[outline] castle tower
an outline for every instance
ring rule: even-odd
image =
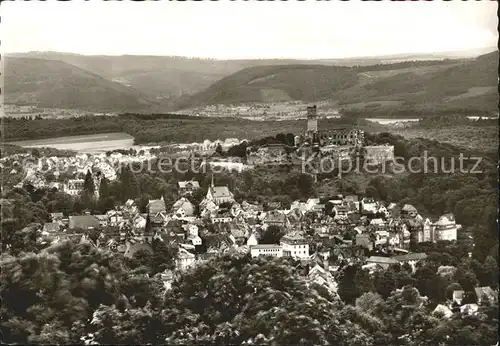
[[[307,108],[307,132],[316,132],[318,131],[317,124],[317,108],[315,104],[314,106],[308,107]]]

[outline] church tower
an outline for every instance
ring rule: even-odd
[[[308,107],[307,108],[307,132],[316,132],[318,131],[317,124],[317,108],[315,104],[314,106]]]

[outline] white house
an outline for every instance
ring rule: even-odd
[[[188,226],[187,224],[187,229],[188,235],[197,236],[199,235],[199,229],[197,225],[193,224],[189,224]]]
[[[178,183],[179,189],[179,193],[182,195],[190,195],[195,191],[200,188],[200,186],[198,181],[179,181]]]
[[[198,246],[202,245],[202,239],[197,235],[189,235],[188,238],[189,242],[190,240],[193,246]]]
[[[69,179],[65,185],[64,183],[63,192],[73,196],[77,196],[82,190],[83,189],[84,181],[83,179]]]
[[[453,214],[446,214],[441,216],[438,221],[434,225],[434,238],[436,241],[443,240],[449,240],[447,241],[457,240],[457,232],[461,227],[461,225],[456,224],[455,219]]]
[[[280,243],[283,248],[283,256],[290,256],[294,258],[301,259],[308,259],[310,255],[309,254],[309,245],[306,239],[300,235],[296,234],[289,234],[282,237]]]
[[[178,216],[183,217],[193,216],[194,214],[194,207],[192,203],[186,198],[185,197],[181,197],[178,201],[175,202],[173,206],[173,210],[174,214]]]
[[[282,246],[278,245],[270,244],[262,244],[260,245],[256,245],[250,246],[250,253],[252,257],[264,256],[283,257],[283,250]]]
[[[447,306],[440,304],[439,303],[433,311],[433,314],[441,314],[446,318],[450,318],[453,314],[453,312]]]
[[[376,202],[373,198],[363,198],[361,201],[360,205],[361,207],[361,212],[373,214],[377,213],[378,210],[378,206]]]
[[[258,245],[258,241],[254,233],[252,232],[249,237],[246,243],[249,247],[253,246]]]
[[[181,247],[179,247],[179,251],[176,262],[176,265],[179,270],[185,270],[195,265],[195,255],[191,253],[185,249]]]

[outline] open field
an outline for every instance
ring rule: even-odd
[[[391,128],[390,132],[401,135],[408,139],[417,138],[423,138],[430,139],[445,143],[448,143],[458,147],[473,150],[477,150],[489,152],[494,152],[498,150],[498,126],[479,127],[473,126],[448,126],[450,127],[428,128],[411,127],[405,128]]]
[[[75,136],[57,137],[53,138],[32,140],[11,142],[10,144],[17,145],[23,147],[47,147],[62,150],[73,150],[79,152],[103,152],[115,149],[129,149],[134,143],[134,138],[126,133],[103,133],[105,134],[85,135]]]

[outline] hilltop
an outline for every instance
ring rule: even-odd
[[[121,110],[140,109],[153,105],[143,94],[134,89],[106,79],[98,75],[61,61],[29,58],[22,58],[6,57],[4,61],[5,104],[16,104],[35,105],[43,107],[77,108],[102,111],[107,110]]]
[[[329,100],[336,102],[341,108],[348,109],[411,108],[415,109],[432,107],[441,108],[470,108],[482,110],[495,110],[498,106],[497,79],[498,51],[470,59],[449,59],[437,61],[415,61],[367,66],[342,67],[319,65],[291,65],[251,67],[238,72],[215,83],[205,90],[194,95],[179,100],[177,104],[179,109],[215,104],[236,104],[248,102],[273,102],[299,100],[310,102]]]

